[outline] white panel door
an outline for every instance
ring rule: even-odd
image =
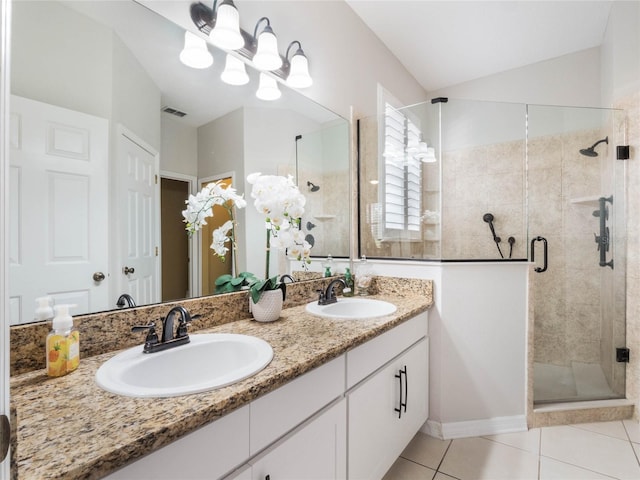
[[[122,206],[117,210],[121,216],[115,220],[119,222],[120,262],[117,266],[119,279],[117,295],[128,292],[138,305],[160,302],[159,222],[159,155],[134,135],[121,129],[118,138],[118,183],[116,196]]]
[[[72,303],[78,305],[71,314],[78,314],[106,309],[108,304],[108,121],[101,118],[12,95],[10,126],[10,272],[10,298],[11,324],[17,324],[32,321],[36,305],[35,298],[46,295],[52,296],[56,303]],[[93,278],[95,272],[104,272],[105,280],[95,282]]]

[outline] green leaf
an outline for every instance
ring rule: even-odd
[[[229,282],[233,277],[229,274],[224,274],[220,276],[215,280],[215,285],[217,286],[222,285]]]

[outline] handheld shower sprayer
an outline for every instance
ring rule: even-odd
[[[493,223],[494,217],[491,213],[487,213],[483,215],[483,221],[488,223],[492,236],[497,248],[501,258],[505,258],[503,254],[500,247],[501,238],[496,235],[495,229]]]
[[[490,213],[486,213],[483,217],[483,221],[487,223],[488,223],[493,238],[496,243],[500,243],[501,241],[500,237],[496,236],[495,229],[493,224],[494,216]]]

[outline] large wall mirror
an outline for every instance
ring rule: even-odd
[[[138,305],[209,294],[220,261],[212,262],[206,236],[187,238],[181,214],[187,195],[211,180],[225,179],[249,199],[248,173],[293,175],[308,200],[303,225],[313,242],[313,256],[349,257],[349,122],[281,84],[282,98],[268,103],[255,97],[259,73],[248,67],[249,84],[236,87],[220,82],[226,54],[209,45],[215,63],[206,70],[191,69],[179,61],[186,29],[197,32],[189,17],[190,1],[159,2],[107,1],[17,1],[13,2],[11,86],[10,277],[11,324],[33,322],[37,297],[52,296],[55,302],[76,304],[73,315],[116,309],[119,296],[127,292]],[[264,268],[264,225],[250,202],[238,215],[238,270],[260,274]],[[280,259],[279,270],[293,267]]]

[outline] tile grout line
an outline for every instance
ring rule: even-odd
[[[440,468],[448,452],[452,445],[454,440],[452,439],[448,441],[450,442],[449,443],[437,466],[436,470],[436,474],[439,473],[439,472],[447,475],[449,475],[444,472],[440,472],[440,471]]]
[[[622,421],[622,425],[625,432],[629,441],[632,451],[639,465],[640,465],[640,459],[636,450],[633,445],[633,442],[630,437],[629,430],[628,432],[627,427],[624,422],[625,421]]]

